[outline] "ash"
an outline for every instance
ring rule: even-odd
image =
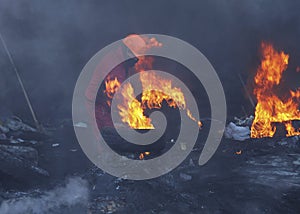
[[[198,166],[198,159],[204,145],[209,127],[207,121],[199,135],[197,143],[193,151],[186,160],[170,173],[155,179],[140,181],[132,181],[113,177],[93,165],[86,157],[76,140],[71,121],[65,120],[51,126],[56,128],[48,128],[48,136],[40,139],[39,145],[29,145],[37,150],[38,158],[38,166],[48,172],[49,176],[40,175],[40,173],[11,175],[3,172],[1,176],[0,213],[162,213],[275,213],[300,213],[300,198],[298,197],[300,190],[300,137],[279,137],[259,139],[248,139],[241,141],[224,138],[216,153],[210,161],[204,166]],[[138,154],[127,154],[129,158],[138,155]],[[167,145],[172,146],[172,140]]]

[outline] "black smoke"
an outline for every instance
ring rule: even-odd
[[[77,0],[73,1],[5,0],[0,0],[0,31],[3,35],[18,67],[39,119],[45,121],[63,117],[71,117],[71,107],[72,95],[76,80],[82,68],[95,53],[108,44],[122,38],[129,33],[152,33],[165,34],[177,37],[186,41],[198,48],[211,62],[219,75],[224,87],[226,95],[229,115],[241,114],[243,104],[250,113],[252,110],[239,81],[238,74],[246,81],[248,77],[259,64],[259,47],[261,41],[268,41],[291,55],[291,73],[300,63],[300,28],[299,1],[266,0],[228,1],[209,0],[205,1],[184,1],[180,0],[172,1],[140,1],[136,0],[120,1],[101,1],[97,0],[83,1]],[[9,112],[30,120],[29,112],[24,99],[19,85],[1,45],[0,52],[0,106],[1,114]],[[286,78],[291,81],[295,78]]]

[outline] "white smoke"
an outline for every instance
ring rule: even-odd
[[[0,210],[0,214],[17,214],[30,213],[35,214],[56,212],[62,207],[66,208],[76,205],[86,205],[88,201],[89,192],[87,182],[78,177],[68,179],[64,186],[57,187],[42,194],[38,196],[27,196],[16,199],[12,199],[6,200],[1,203]]]

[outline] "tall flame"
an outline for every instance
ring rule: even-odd
[[[254,93],[257,99],[257,103],[255,111],[255,117],[251,129],[251,138],[273,137],[276,131],[276,127],[273,123],[282,123],[286,126],[287,136],[300,135],[300,130],[295,130],[292,124],[292,120],[300,120],[299,102],[300,95],[300,91],[290,91],[290,96],[284,100],[278,97],[275,93],[275,87],[280,84],[283,72],[287,69],[289,59],[289,55],[282,52],[277,52],[271,44],[263,43],[261,44],[262,51],[262,60],[254,79],[255,85]]]
[[[152,129],[154,128],[152,124],[151,123],[151,119],[146,117],[144,114],[144,108],[143,110],[142,105],[134,96],[134,90],[131,84],[127,83],[128,84],[125,84],[123,89],[121,92],[123,99],[123,103],[122,105],[118,105],[119,113],[123,122],[128,124],[131,128],[138,129]]]

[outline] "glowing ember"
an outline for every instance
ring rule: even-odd
[[[235,154],[237,155],[241,155],[242,154],[242,150],[238,150],[240,151],[236,151]]]
[[[142,152],[139,156],[139,159],[142,160],[144,159],[144,154]]]
[[[273,137],[276,131],[275,123],[282,123],[286,126],[287,136],[300,135],[300,130],[295,130],[292,124],[292,120],[300,120],[299,101],[300,95],[300,91],[290,91],[290,96],[284,100],[278,97],[275,93],[275,87],[280,84],[283,72],[287,69],[289,57],[289,55],[275,50],[271,44],[262,43],[262,61],[257,71],[255,78],[255,86],[254,93],[257,99],[257,103],[255,111],[255,117],[251,129],[251,138]]]
[[[141,160],[143,160],[146,156],[150,155],[150,152],[142,152],[144,153],[140,153],[139,158]]]

